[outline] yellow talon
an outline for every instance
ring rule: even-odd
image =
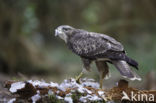
[[[77,77],[76,75],[76,79],[75,77],[77,83],[80,83],[80,79],[83,75],[83,72],[81,72]]]

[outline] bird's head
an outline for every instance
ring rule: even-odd
[[[55,36],[58,36],[62,39],[67,43],[67,40],[69,36],[71,36],[75,28],[72,27],[67,25],[62,25],[60,26],[55,29]]]

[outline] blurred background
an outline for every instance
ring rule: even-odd
[[[140,82],[131,82],[131,85],[135,86],[142,89],[156,89],[156,45],[156,1],[154,0],[86,0],[0,0],[0,82],[7,80],[19,80],[36,79],[40,80],[43,79],[47,81],[61,82],[66,78],[74,77],[79,74],[82,69],[82,65],[79,57],[74,54],[68,49],[63,41],[56,37],[54,35],[55,28],[63,24],[70,25],[76,28],[84,29],[90,31],[102,33],[112,36],[123,44],[127,52],[128,56],[134,59],[139,62],[139,71],[135,71],[144,79]],[[119,73],[114,67],[110,65],[110,69],[112,77],[108,80],[104,80],[104,86],[109,87],[114,86],[117,81],[122,78]],[[94,64],[93,63],[91,72],[86,74],[84,77],[93,78],[99,81],[99,76]]]

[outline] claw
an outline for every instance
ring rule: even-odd
[[[82,71],[78,76],[75,77],[77,83],[80,83],[80,78],[82,77],[83,73]]]
[[[80,83],[80,77],[79,79],[77,75],[75,78],[77,83],[81,84]]]

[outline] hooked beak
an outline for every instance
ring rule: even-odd
[[[60,28],[56,28],[58,29],[55,29],[55,36],[57,36],[64,33],[62,31]]]

